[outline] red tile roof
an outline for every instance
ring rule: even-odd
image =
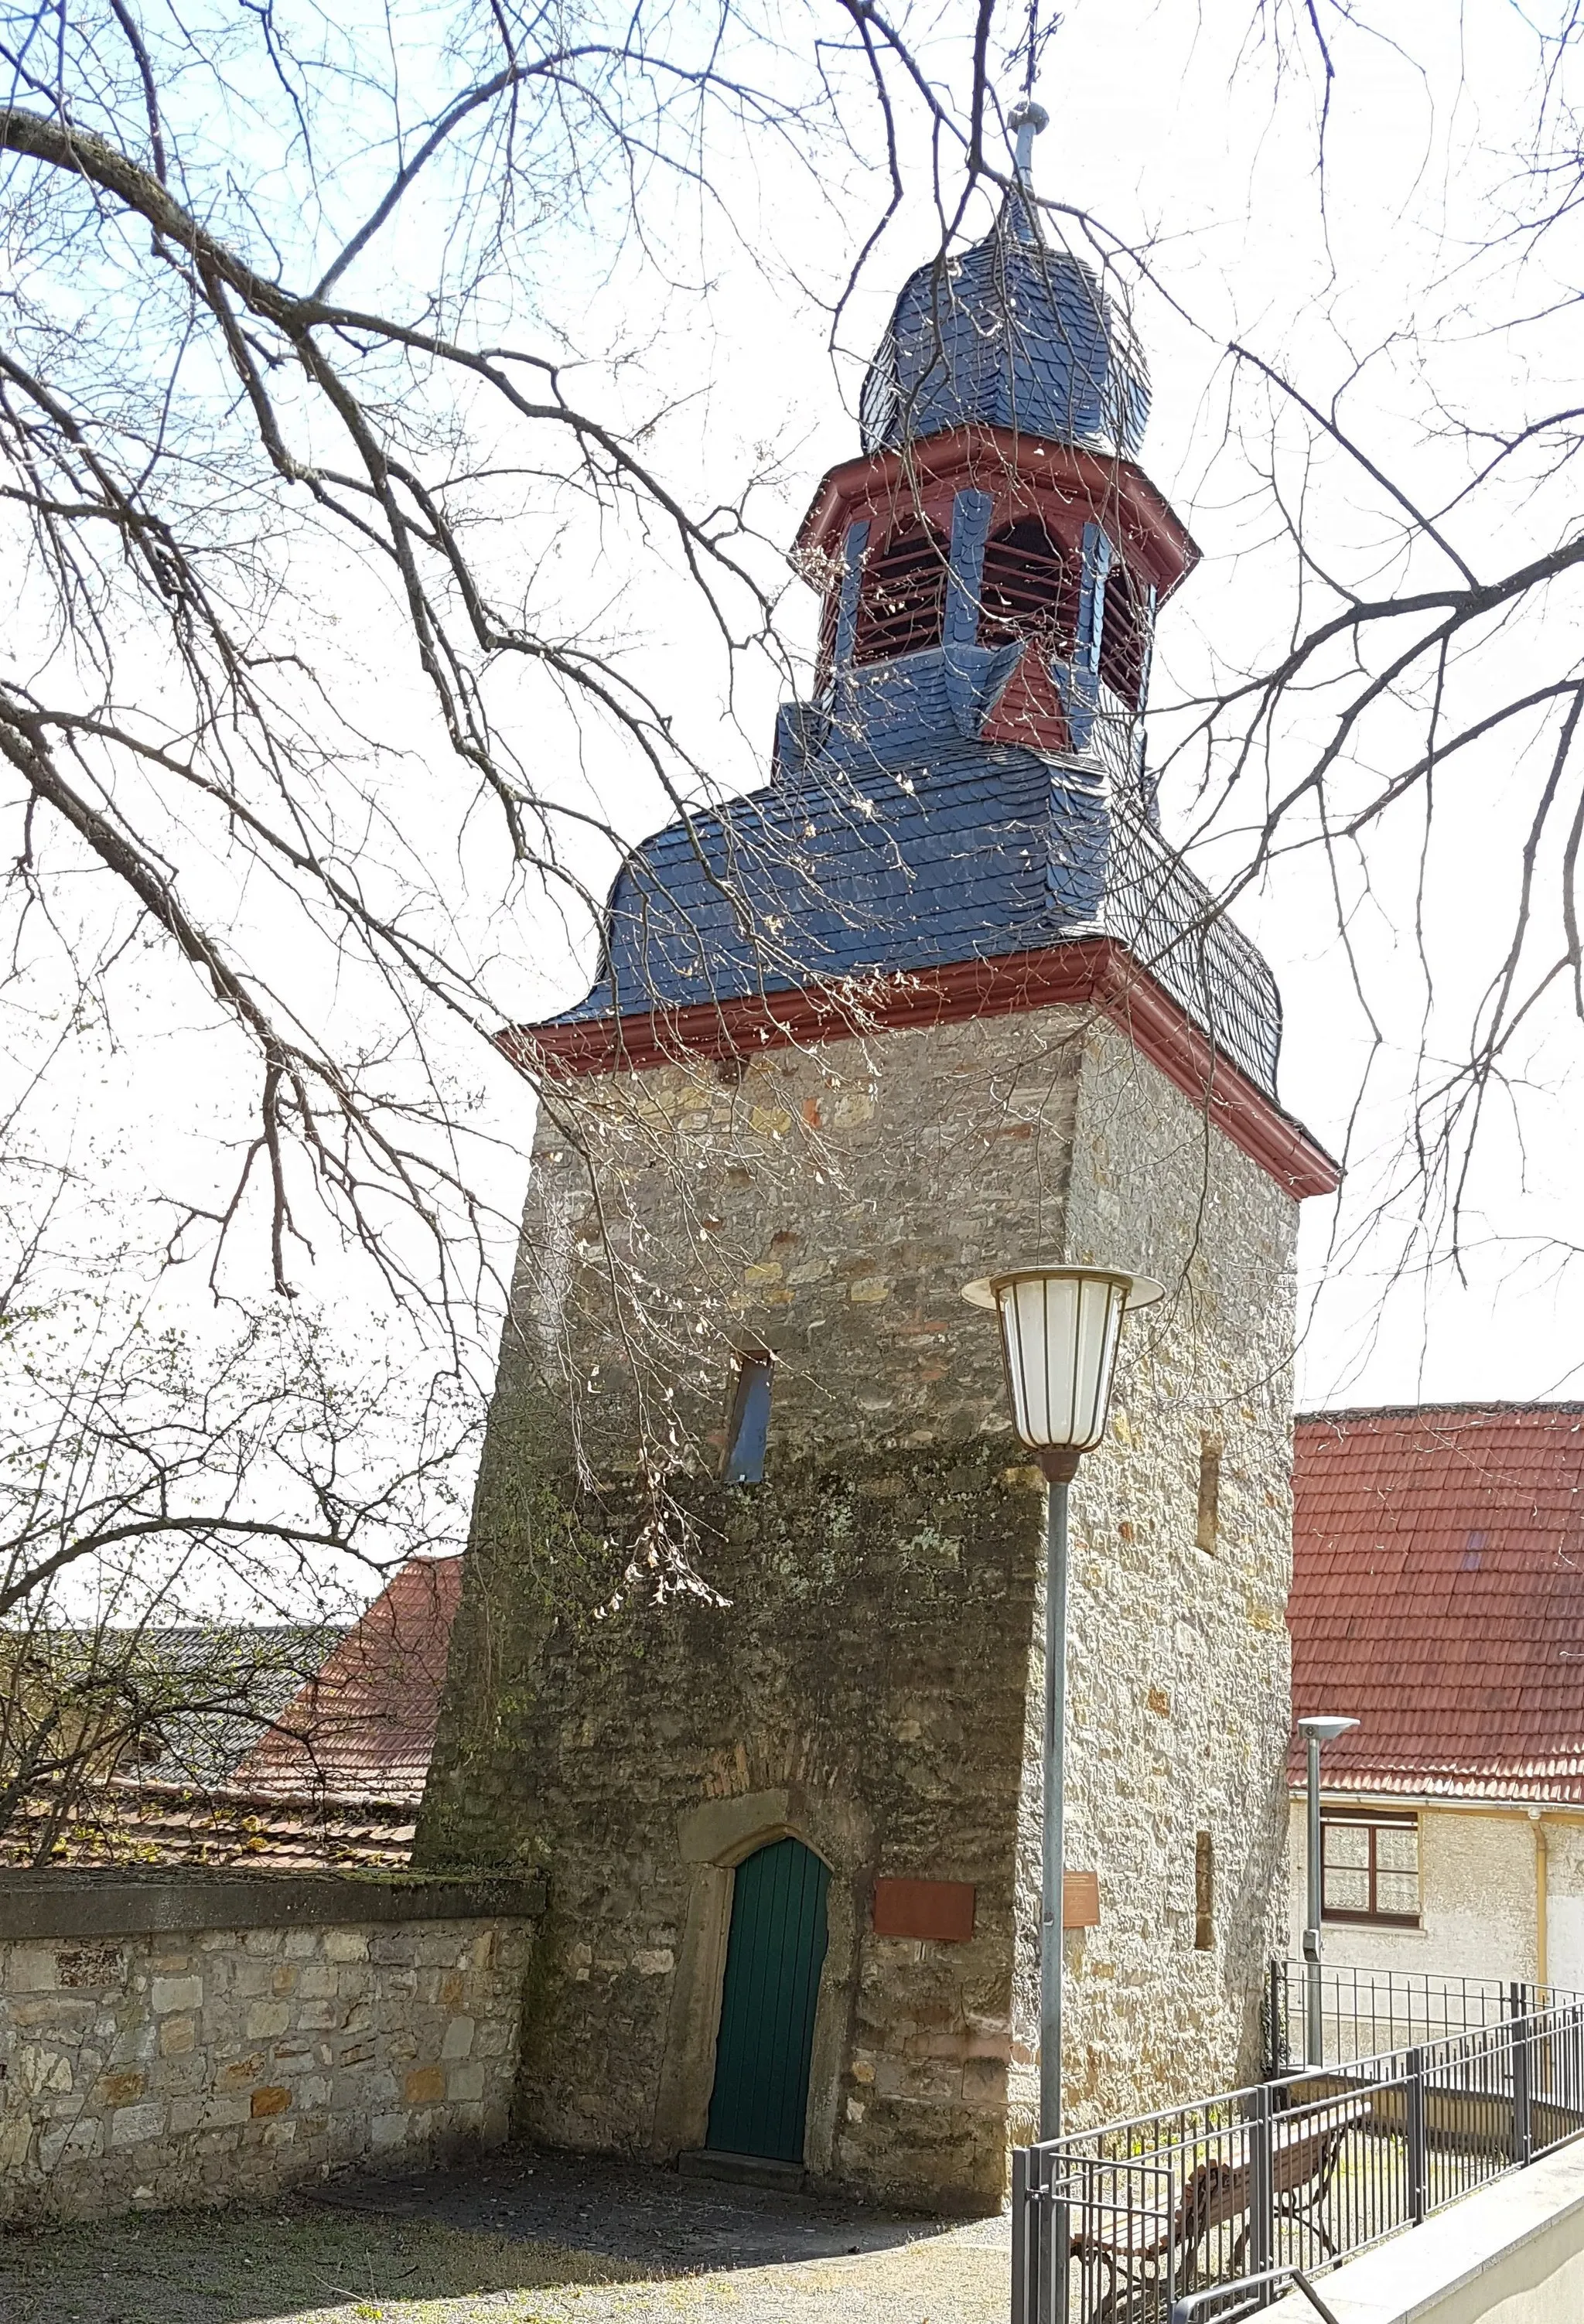
[[[1324,1787],[1373,1793],[1584,1802],[1584,1405],[1395,1408],[1302,1416],[1295,1425],[1294,1582],[1290,1603],[1294,1715],[1355,1715],[1361,1727],[1324,1749]]]
[[[455,1558],[412,1560],[394,1579],[231,1774],[229,1787],[259,1797],[391,1803],[416,1810],[421,1799],[436,1733],[451,1627],[460,1593],[463,1560]]]
[[[415,1831],[415,1807],[373,1802],[307,1801],[117,1777],[63,1808],[59,1798],[44,1787],[22,1801],[0,1836],[0,1866],[182,1863],[288,1871],[333,1868],[399,1869],[409,1865]]]

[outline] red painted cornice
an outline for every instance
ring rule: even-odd
[[[1211,1043],[1133,956],[1110,938],[1095,938],[936,969],[580,1022],[505,1028],[496,1039],[520,1070],[585,1076],[649,1068],[687,1056],[722,1058],[883,1030],[997,1017],[1054,1004],[1090,1005],[1113,1023],[1244,1152],[1297,1199],[1334,1192],[1340,1176],[1331,1158]]]
[[[1165,600],[1199,560],[1200,551],[1177,516],[1143,472],[1130,462],[997,427],[973,423],[916,442],[904,448],[843,464],[828,473],[798,532],[795,551],[815,568],[837,557],[848,523],[864,517],[894,522],[900,512],[948,524],[951,499],[969,487],[988,492],[995,501],[992,529],[1047,504],[1058,511],[1077,507],[1095,516]]]

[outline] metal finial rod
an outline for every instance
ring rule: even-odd
[[[1026,189],[1031,188],[1033,139],[1048,125],[1049,115],[1045,107],[1028,96],[1012,108],[1008,117],[1008,124],[1016,135],[1015,168],[1018,177]]]

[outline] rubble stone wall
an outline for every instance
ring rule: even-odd
[[[1073,1488],[1070,1866],[1099,1872],[1101,1927],[1069,1938],[1069,2089],[1078,2120],[1221,2085],[1254,2061],[1267,1935],[1283,1912],[1294,1203],[1113,1028],[1070,1008],[781,1049],[734,1067],[689,1060],[548,1092],[417,1860],[542,1864],[552,1893],[522,2053],[521,2108],[533,2131],[574,2144],[670,2154],[705,2142],[733,1866],[761,1841],[793,1831],[830,1866],[830,1935],[816,2022],[805,2158],[815,2175],[903,2199],[992,2206],[1004,2192],[1008,2142],[1030,2131],[1037,2078],[1033,2001],[1044,1484],[1009,1432],[994,1322],[960,1300],[964,1281],[1025,1258],[1122,1259],[1169,1284],[1169,1304],[1126,1333],[1111,1434]],[[874,1882],[885,1877],[972,1884],[975,1923],[966,1942],[879,1935],[871,1924]],[[718,1481],[735,1360],[762,1350],[776,1358],[765,1481],[732,1491]],[[1221,1530],[1211,1553],[1195,1544],[1202,1443],[1221,1448]],[[1197,1833],[1212,1831],[1217,1904],[1207,1949],[1194,1908]],[[675,1447],[661,1494],[639,1455]]]
[[[533,1925],[524,1917],[338,1921],[329,1925],[270,1924],[267,1897],[261,1925],[114,1931],[114,1890],[100,1884],[93,1929],[0,1942],[0,2217],[8,2221],[90,2216],[130,2208],[259,2198],[340,2168],[406,2169],[505,2137],[516,2071],[520,1998]]]

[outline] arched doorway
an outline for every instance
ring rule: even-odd
[[[788,1836],[762,1847],[736,1867],[707,2136],[709,2150],[802,2163],[812,2047],[821,1970],[826,1950],[828,1868],[813,1850]]]

